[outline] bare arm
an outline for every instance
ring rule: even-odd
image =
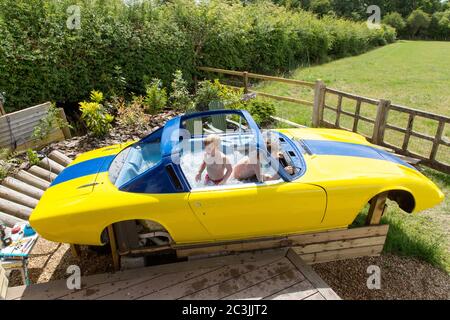
[[[201,180],[201,176],[206,167],[206,163],[207,162],[203,161],[195,178],[197,182]]]
[[[229,178],[231,175],[233,171],[233,168],[229,160],[226,156],[224,156],[224,160],[226,172],[224,177],[221,183],[222,184],[226,183]]]

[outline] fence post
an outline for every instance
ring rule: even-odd
[[[389,100],[385,100],[381,99],[378,104],[377,115],[375,121],[374,129],[372,139],[372,143],[375,144],[381,144],[384,140],[384,135],[387,118],[388,113],[391,102]]]
[[[247,94],[248,92],[249,83],[248,82],[248,72],[247,71],[243,72],[243,74],[244,94]]]
[[[62,128],[61,129],[64,135],[65,139],[69,139],[73,137],[72,136],[69,127],[65,126]],[[68,124],[68,122],[63,108],[61,108],[59,109],[60,117],[64,123]]]
[[[318,79],[316,82],[315,87],[315,93],[313,110],[313,114],[312,121],[313,127],[320,127],[321,124],[323,119],[323,115],[325,99],[326,86],[324,82],[322,80]]]
[[[0,92],[0,116],[3,115],[7,114],[6,113],[6,112],[3,105],[3,97]]]

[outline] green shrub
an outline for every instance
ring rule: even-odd
[[[105,108],[101,103],[103,99],[103,93],[96,91],[91,91],[91,102],[85,102],[87,101],[80,102],[81,119],[85,122],[87,128],[94,136],[99,137],[105,136],[111,128],[111,124],[113,120],[113,116],[106,112]]]
[[[149,122],[149,117],[144,111],[143,100],[144,98],[140,96],[133,98],[132,102],[128,106],[123,100],[119,101],[117,108],[116,106],[117,112],[117,121],[119,125],[127,127],[131,127],[139,129],[144,129]]]
[[[276,112],[275,105],[271,102],[267,101],[255,100],[251,100],[248,104],[246,108],[250,113],[255,121],[259,126],[267,126],[275,121],[270,116],[275,116]]]
[[[55,127],[62,129],[67,128],[73,128],[67,122],[62,119],[60,115],[60,111],[56,108],[55,104],[52,104],[49,109],[45,117],[39,120],[39,121],[35,128],[33,129],[32,138],[40,140],[45,140],[49,135]]]
[[[34,104],[50,100],[69,105],[83,100],[93,88],[97,88],[108,96],[121,95],[126,92],[142,95],[146,93],[145,77],[158,78],[164,83],[171,83],[174,71],[180,70],[190,86],[194,75],[198,75],[196,67],[202,65],[272,74],[286,71],[297,66],[321,61],[329,56],[342,56],[361,53],[385,42],[390,33],[369,30],[365,24],[330,18],[320,20],[311,13],[300,10],[289,10],[267,1],[259,1],[243,4],[238,1],[224,1],[214,0],[198,2],[191,0],[155,1],[137,1],[133,4],[127,4],[121,0],[1,0],[0,5],[0,92],[5,92],[7,111],[28,107]],[[81,29],[71,30],[66,27],[67,7],[75,4],[81,7]]]
[[[224,107],[237,109],[243,105],[242,99],[243,93],[243,89],[234,89],[220,83],[219,79],[215,79],[213,82],[206,80],[200,82],[198,88],[195,99],[196,105],[198,110],[207,110],[210,103],[216,101],[224,103]]]
[[[162,87],[162,82],[158,79],[154,79],[146,88],[146,95],[143,100],[143,104],[147,113],[151,114],[155,114],[159,112],[164,109],[167,103],[167,94],[166,89]]]
[[[183,79],[183,75],[181,70],[177,70],[174,74],[174,78],[171,84],[171,92],[169,98],[172,107],[176,110],[185,112],[193,109],[193,101],[187,87],[187,81]]]
[[[26,153],[27,155],[28,163],[29,161],[30,165],[37,165],[40,161],[38,154],[34,150],[30,149],[27,149]]]

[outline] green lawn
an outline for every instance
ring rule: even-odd
[[[444,115],[450,116],[450,42],[400,41],[394,44],[380,48],[359,56],[342,59],[318,66],[299,68],[290,75],[291,78],[310,81],[321,79],[330,87],[368,97],[388,99],[395,103]],[[393,202],[383,220],[391,225],[390,231],[385,248],[385,252],[392,252],[419,257],[450,272],[450,246],[449,242],[450,214],[449,210],[450,184],[450,176],[426,168],[425,173],[438,184],[446,195],[446,200],[439,206],[416,215],[404,214]],[[276,101],[278,116],[306,125],[311,126],[312,107]],[[257,90],[278,95],[296,97],[313,101],[313,90],[304,89],[291,85],[270,82],[257,84]],[[431,135],[435,135],[437,124],[418,118],[414,126],[414,130]],[[406,128],[407,117],[391,111],[387,122]],[[432,146],[413,139],[410,146],[417,152],[426,154]],[[387,142],[401,145],[403,135],[397,135],[393,132],[386,132]],[[449,148],[440,148],[438,159],[448,162],[450,155]],[[364,105],[363,115],[374,117],[376,108]],[[354,111],[354,103],[343,99],[343,110]],[[340,123],[350,128],[354,120],[344,117]],[[331,112],[325,112],[325,118],[333,121],[335,115]],[[446,126],[444,135],[448,140],[450,136],[450,126]],[[370,131],[370,126],[360,128],[367,135]],[[327,104],[335,106],[337,101],[327,100]],[[359,222],[364,218],[365,212],[362,212]]]

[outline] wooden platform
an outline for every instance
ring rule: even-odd
[[[211,258],[118,272],[113,274],[105,274],[82,277],[82,290],[68,290],[64,280],[30,286],[9,288],[6,299],[105,299],[109,300],[122,299],[132,300],[145,299],[268,299],[300,300],[307,299],[332,300],[341,299],[292,249],[278,249],[262,252],[237,254],[233,256]]]

